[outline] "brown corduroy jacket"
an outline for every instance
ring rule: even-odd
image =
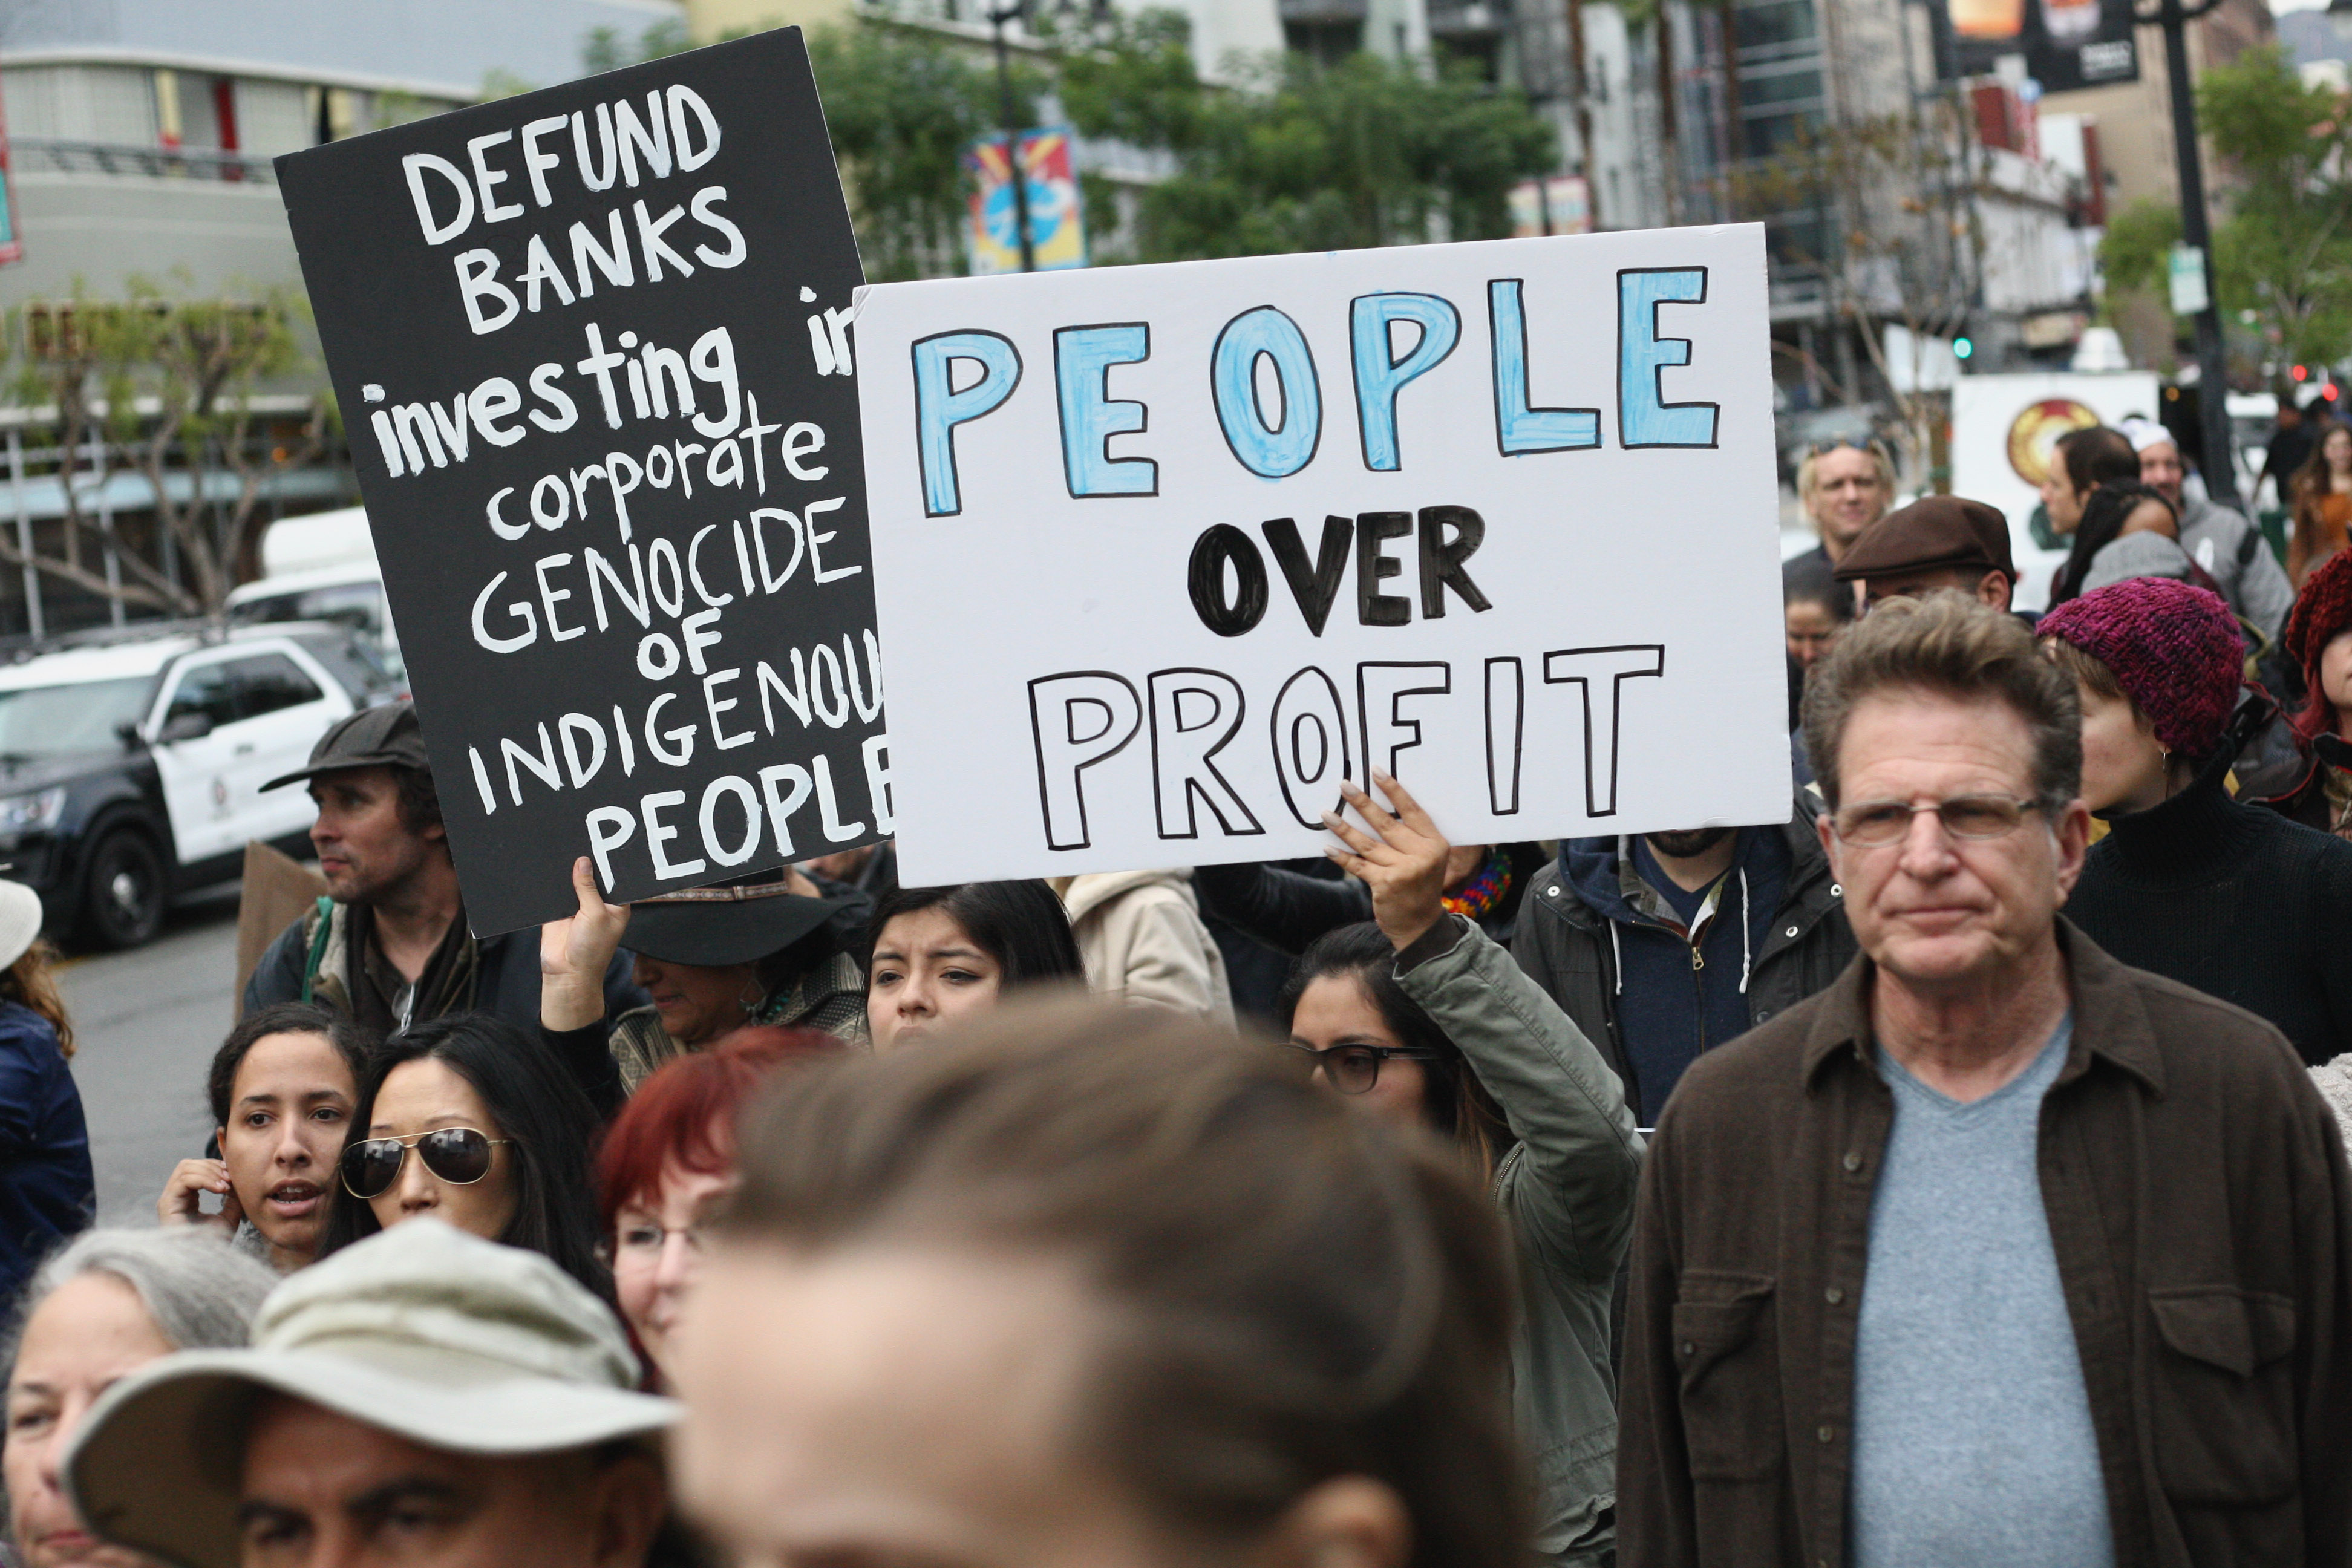
[[[2252,1015],[2115,961],[2062,920],[2058,933],[2073,984],[2074,1041],[2040,1114],[2040,1181],[2093,1415],[2119,1568],[2352,1563],[2352,1195],[2342,1138],[2299,1059],[2274,1028]],[[1640,1190],[1623,1363],[1617,1538],[1624,1568],[1707,1563],[1845,1568],[1856,1326],[1875,1182],[1894,1113],[1890,1092],[1869,1057],[1870,961],[1861,958],[1825,993],[1697,1060],[1661,1118]]]

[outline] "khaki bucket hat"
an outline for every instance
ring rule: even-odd
[[[257,1402],[272,1393],[295,1397],[431,1448],[493,1457],[548,1453],[660,1434],[679,1413],[673,1401],[635,1392],[639,1365],[615,1317],[593,1295],[542,1256],[492,1243],[421,1217],[362,1241],[289,1278],[264,1300],[250,1349],[183,1352],[161,1359],[118,1383],[93,1406],[64,1463],[67,1490],[95,1534],[186,1568],[238,1568],[241,1544],[238,1514],[246,1428]]]

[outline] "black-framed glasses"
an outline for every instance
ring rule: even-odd
[[[1913,816],[1924,810],[1937,815],[1946,832],[1955,839],[1981,841],[2000,838],[2016,831],[2037,806],[2033,801],[2000,795],[1968,795],[1920,805],[1895,800],[1860,801],[1843,807],[1832,817],[1832,828],[1843,842],[1863,847],[1885,847],[1899,842],[1908,836]]]
[[[511,1139],[491,1139],[477,1129],[460,1127],[437,1130],[408,1137],[368,1138],[347,1144],[339,1163],[343,1184],[353,1196],[365,1201],[382,1194],[397,1180],[409,1150],[413,1148],[428,1171],[437,1179],[458,1185],[477,1184],[489,1173],[495,1146],[513,1143]]]
[[[1298,1052],[1323,1071],[1327,1083],[1339,1093],[1354,1095],[1369,1092],[1377,1083],[1381,1065],[1387,1059],[1426,1061],[1441,1059],[1440,1052],[1422,1047],[1389,1047],[1350,1043],[1319,1049],[1295,1042],[1285,1042],[1289,1049]]]

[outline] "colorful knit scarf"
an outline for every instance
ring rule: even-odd
[[[1442,901],[1445,910],[1478,921],[1501,903],[1508,892],[1511,881],[1508,859],[1500,847],[1492,847],[1476,872],[1457,889],[1444,895]]]

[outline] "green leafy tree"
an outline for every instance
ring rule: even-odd
[[[995,130],[999,94],[992,70],[972,51],[922,29],[873,21],[820,31],[810,39],[812,60],[869,279],[878,281],[961,272],[968,182],[961,157],[971,142]],[[1015,95],[1022,113],[1029,115],[1044,79],[1025,65],[1015,71]]]
[[[2144,198],[2111,216],[2099,246],[2098,258],[2109,296],[2166,288],[2169,253],[2180,241],[2180,222],[2178,208]]]
[[[2220,303],[2233,316],[2247,313],[2278,355],[2295,362],[2333,363],[2352,352],[2352,96],[2303,84],[2283,49],[2263,46],[2204,73],[2197,89],[2200,126],[2219,156],[2223,212],[2214,232],[2212,268]],[[2174,206],[2143,201],[2116,216],[2102,242],[2100,258],[2111,293],[2165,295],[2167,254],[2180,239],[2179,214]]]
[[[2245,51],[2236,60],[2206,73],[2197,93],[2202,127],[2237,177],[2214,247],[2221,304],[2232,312],[2251,310],[2283,353],[2292,360],[2330,363],[2352,351],[2352,173],[2345,165],[2352,140],[2352,98],[2323,88],[2305,88],[2282,48],[2273,46]]]
[[[1516,182],[1549,171],[1557,162],[1556,136],[1515,91],[1497,91],[1466,68],[1429,74],[1420,65],[1359,54],[1328,66],[1297,55],[1243,67],[1241,86],[1229,91],[1198,83],[1181,16],[1164,12],[1107,24],[1080,38],[1061,64],[1062,101],[1079,131],[1173,154],[1176,170],[1136,198],[1136,254],[1140,260],[1187,259],[1497,237],[1508,233],[1507,192]]]

